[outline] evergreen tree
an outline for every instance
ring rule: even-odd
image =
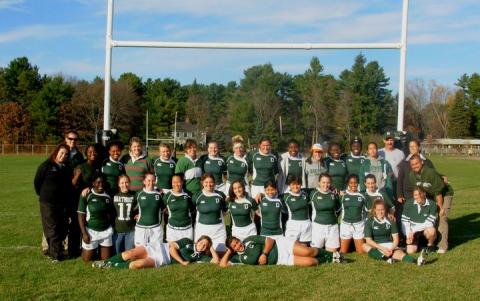
[[[452,138],[464,138],[470,136],[471,113],[466,104],[464,92],[460,90],[455,95],[452,106],[449,112],[449,119],[448,136]]]

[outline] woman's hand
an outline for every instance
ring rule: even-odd
[[[406,241],[407,244],[412,244],[413,242],[413,238],[414,234],[412,233],[411,233],[407,236]]]
[[[267,256],[265,254],[261,254],[258,260],[258,264],[261,265],[266,265],[267,261]]]
[[[391,257],[393,253],[393,250],[390,249],[385,247],[381,247],[380,249],[385,256],[387,257]]]
[[[190,264],[190,262],[188,261],[183,261],[182,260],[181,265],[186,266]]]
[[[394,222],[396,222],[396,218],[394,214],[395,213],[388,213],[388,218]]]
[[[88,244],[92,241],[90,241],[90,236],[86,233],[84,234],[82,234],[82,238],[83,242],[86,242],[84,243]]]
[[[90,192],[90,188],[86,187],[88,188],[83,189],[81,193],[82,198],[83,197],[86,197]]]

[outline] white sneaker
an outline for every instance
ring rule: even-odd
[[[389,258],[385,261],[389,264],[394,264],[395,262],[396,261],[392,258]]]
[[[446,252],[446,250],[444,249],[438,249],[437,252],[439,254],[445,254]]]
[[[343,256],[337,251],[332,254],[332,263],[341,263],[343,260]]]
[[[417,259],[417,265],[420,266],[425,264],[427,260],[427,256],[428,257],[426,249],[422,249],[422,250],[418,258]]]
[[[109,262],[108,262],[100,260],[101,261],[95,261],[92,263],[92,267],[95,268],[106,269],[104,268],[109,268],[113,265]]]

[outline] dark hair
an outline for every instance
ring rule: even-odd
[[[113,146],[117,146],[120,150],[120,152],[123,148],[123,143],[117,140],[115,141],[110,141],[107,145],[107,150],[110,151],[110,150]]]
[[[330,154],[333,147],[336,146],[339,148],[340,152],[342,151],[341,145],[338,143],[335,142],[331,144],[328,146],[328,153]]]
[[[274,181],[268,180],[264,185],[264,187],[265,189],[269,187],[273,187],[273,188],[277,189],[276,183]]]
[[[102,179],[102,180],[105,184],[106,180],[106,178],[104,174],[100,172],[96,172],[92,175],[91,179],[90,184],[92,184],[98,179]]]
[[[376,178],[373,174],[369,174],[365,176],[365,181],[366,183],[367,179],[372,179],[376,182],[374,183],[378,182],[376,180]]]
[[[125,178],[126,178],[130,181],[128,182],[131,182],[130,177],[126,174],[122,174],[118,176],[117,180],[117,184],[119,184],[120,180],[120,179]]]
[[[144,174],[143,180],[144,179],[148,176],[150,175],[154,177],[154,179],[156,179],[156,175],[152,172],[149,171],[145,173]]]
[[[374,211],[376,207],[377,206],[381,204],[382,205],[386,208],[386,205],[383,199],[378,197],[373,200],[373,203],[371,209],[369,211],[369,215],[370,217],[374,217],[375,215]]]
[[[67,155],[69,155],[70,151],[69,147],[64,143],[60,143],[62,144],[58,144],[50,155],[49,158],[49,159],[51,162],[55,162],[57,156],[59,151],[63,148],[67,151]]]
[[[171,151],[171,148],[169,144],[165,143],[160,143],[159,146],[159,148],[166,148]]]
[[[332,178],[331,175],[325,172],[324,172],[319,175],[319,179],[318,179],[320,182],[321,178],[325,177],[329,179],[330,179],[331,182]]]
[[[413,192],[417,191],[423,193],[421,194],[426,195],[426,191],[423,187],[419,186],[415,186],[417,187],[414,187]]]
[[[414,142],[419,148],[421,145],[420,140],[419,140],[415,138],[414,138],[410,140],[409,143]]]
[[[359,182],[359,178],[358,176],[354,174],[351,174],[347,177],[346,182],[347,183],[349,183],[351,179],[356,179],[357,183]]]
[[[175,173],[172,177],[171,179],[173,179],[173,177],[179,177],[183,183],[184,179],[184,174],[182,173]]]
[[[267,141],[271,144],[272,142],[269,136],[262,136],[259,141],[259,145],[260,144],[265,141]]]
[[[422,162],[423,162],[420,156],[421,155],[416,154],[414,156],[413,154],[410,158],[410,161],[417,160],[421,161]]]
[[[369,142],[367,146],[368,149],[368,146],[373,145],[377,148],[375,149],[378,149],[378,147],[377,143],[373,142]]]
[[[350,142],[350,146],[351,146],[356,143],[360,144],[361,147],[363,143],[362,142],[361,138],[356,136],[352,138]]]
[[[96,153],[97,151],[97,156],[99,155],[98,150],[95,144],[92,143],[88,144],[87,145],[85,148],[85,154],[86,156],[89,148],[93,148]]]
[[[289,175],[287,178],[287,184],[289,185],[293,183],[296,183],[301,185],[302,183],[302,182],[301,178],[295,175]]]
[[[189,148],[195,147],[197,146],[197,142],[195,140],[191,139],[187,139],[184,145],[184,149],[191,149]]]
[[[294,144],[298,146],[299,146],[299,144],[298,140],[297,140],[293,138],[291,139],[289,139],[287,143],[287,145]]]
[[[201,177],[201,181],[202,183],[205,179],[210,178],[215,182],[215,178],[214,178],[213,174],[206,172],[208,173],[204,173]]]
[[[243,186],[244,194],[246,194],[245,188],[245,184],[244,184],[243,180],[237,179],[232,182],[229,188],[228,195],[228,196],[231,201],[235,200],[236,196],[233,190],[233,185],[237,183],[241,184],[242,188]]]
[[[226,247],[229,248],[230,248],[230,244],[235,240],[241,241],[240,239],[234,236],[229,236],[226,240]]]
[[[208,253],[210,248],[213,244],[212,240],[209,236],[205,235],[203,235],[199,237],[195,243],[195,244],[199,241],[205,239],[206,239],[209,245],[210,246],[206,248],[205,252]]]

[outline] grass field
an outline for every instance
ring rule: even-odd
[[[135,271],[123,270],[95,270],[78,259],[52,264],[40,254],[41,228],[38,201],[33,189],[33,178],[37,167],[45,157],[18,156],[0,156],[0,300],[106,299],[111,300],[124,299],[161,300],[165,299],[188,300],[268,300],[343,300],[372,299],[383,300],[390,299],[413,300],[480,300],[480,187],[479,182],[480,160],[437,157],[432,158],[437,169],[448,176],[455,190],[454,202],[450,216],[451,250],[442,256],[432,255],[428,265],[421,267],[399,263],[392,265],[373,261],[365,256],[348,255],[350,263],[342,265],[327,265],[311,268],[238,266],[223,270],[213,265],[169,266],[157,269]]]

